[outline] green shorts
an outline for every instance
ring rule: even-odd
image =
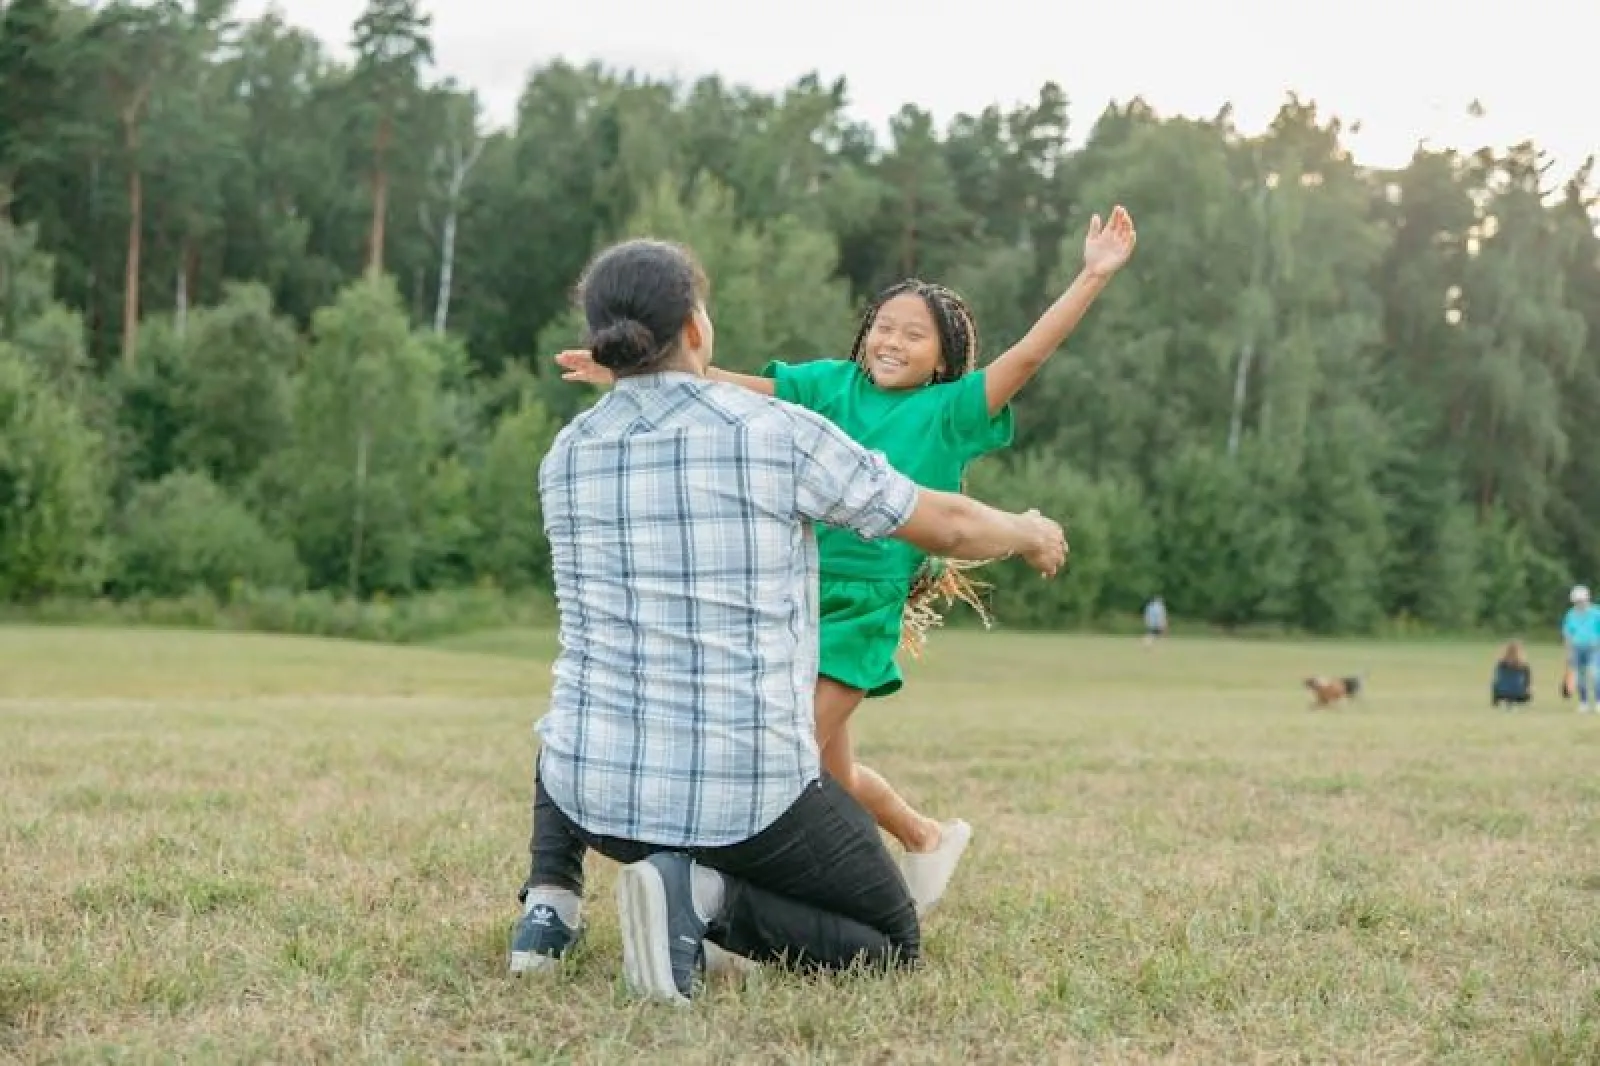
[[[865,692],[868,698],[887,696],[901,689],[903,682],[896,656],[901,637],[902,617],[910,585],[905,581],[872,581],[837,579],[824,576],[820,582],[820,675]]]

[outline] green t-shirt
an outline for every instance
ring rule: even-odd
[[[993,418],[989,417],[983,372],[968,373],[953,382],[902,390],[884,390],[873,384],[868,374],[852,361],[834,359],[789,364],[774,360],[762,372],[775,380],[775,395],[828,419],[862,446],[882,453],[893,468],[923,488],[958,492],[966,465],[983,454],[1008,446],[1014,436],[1014,415],[1009,404]],[[870,542],[845,529],[820,525],[817,529],[821,573],[826,577],[861,580],[908,580],[925,556],[911,544],[890,538]]]

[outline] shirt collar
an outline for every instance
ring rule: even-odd
[[[618,379],[613,386],[617,390],[660,388],[670,385],[704,382],[706,378],[684,371],[662,371],[629,376]]]

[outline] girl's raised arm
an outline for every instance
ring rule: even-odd
[[[1092,218],[1085,242],[1084,267],[1068,289],[1038,320],[1025,336],[984,369],[987,406],[991,416],[998,414],[1036,374],[1073,331],[1110,279],[1130,258],[1136,243],[1136,232],[1131,218],[1123,207],[1117,206],[1104,226],[1098,214]]]

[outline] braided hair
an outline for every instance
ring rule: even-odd
[[[852,360],[866,372],[866,342],[883,306],[898,296],[912,294],[922,297],[933,319],[939,336],[940,362],[930,383],[949,383],[976,369],[980,340],[972,311],[961,295],[944,286],[913,278],[899,282],[880,292],[866,311],[852,347]],[[993,622],[981,595],[986,585],[967,578],[963,571],[982,564],[929,557],[923,561],[913,579],[902,616],[900,648],[919,658],[930,630],[943,624],[943,611],[959,600],[973,609],[987,628]]]
[[[979,344],[979,339],[974,317],[966,301],[954,291],[944,286],[913,278],[899,282],[880,292],[866,310],[852,347],[852,358],[858,365],[865,366],[865,345],[882,307],[897,296],[912,294],[920,296],[927,306],[937,328],[940,346],[940,363],[932,379],[933,384],[953,381],[976,368]]]

